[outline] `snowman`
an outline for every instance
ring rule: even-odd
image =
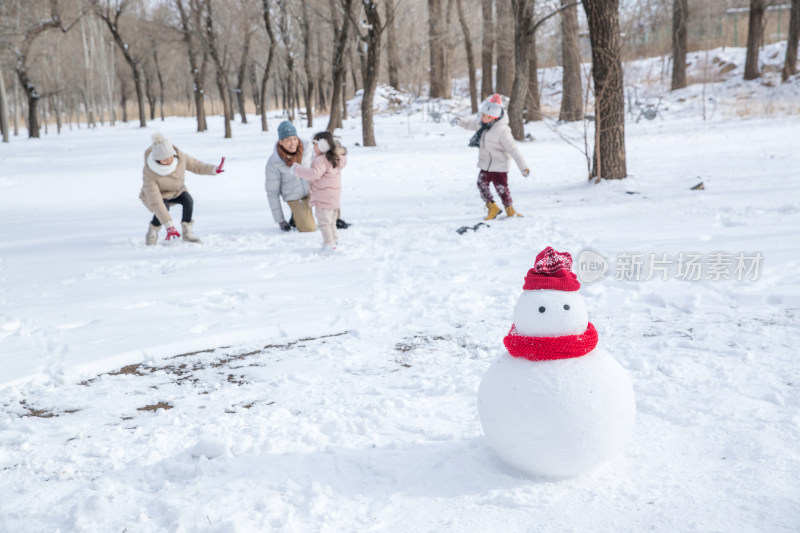
[[[572,257],[548,247],[537,255],[534,267],[528,271],[513,313],[513,324],[503,343],[508,351],[492,363],[480,385],[478,393],[478,414],[489,445],[505,463],[530,475],[563,478],[576,475],[585,471],[621,449],[630,436],[635,416],[635,403],[633,389],[627,373],[605,350],[597,348],[598,335],[588,316],[583,298],[577,291],[581,286],[572,270]]]

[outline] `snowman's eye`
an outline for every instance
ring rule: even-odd
[[[540,313],[544,313],[546,309],[545,308],[544,306],[540,306],[542,307],[538,307],[540,308],[538,309]]]
[[[564,310],[570,310],[570,306],[567,304],[566,304],[563,306]]]

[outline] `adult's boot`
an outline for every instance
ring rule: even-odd
[[[193,220],[190,222],[182,222],[182,237],[184,241],[195,243],[201,243],[201,240],[197,238],[193,235],[193,226],[194,222]]]
[[[146,235],[146,245],[156,245],[158,240],[158,235],[160,226],[155,226],[150,222]]]

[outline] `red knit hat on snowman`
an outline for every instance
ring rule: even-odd
[[[580,289],[580,284],[575,273],[571,271],[573,262],[570,254],[566,252],[559,252],[549,246],[536,255],[534,267],[529,270],[524,281],[523,290],[540,290],[544,289],[568,291],[576,291]]]
[[[583,356],[592,351],[598,343],[598,336],[595,328],[590,321],[586,329],[582,334],[551,337],[536,337],[519,335],[514,324],[504,339],[504,344],[510,355],[536,361],[565,359]],[[577,291],[581,286],[572,270],[572,256],[566,252],[559,252],[549,246],[536,255],[534,267],[530,269],[525,277],[523,291],[544,290]]]

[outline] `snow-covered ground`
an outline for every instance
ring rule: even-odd
[[[800,365],[790,338],[800,333],[799,115],[746,116],[718,113],[705,122],[695,111],[627,124],[628,180],[588,185],[585,157],[560,136],[580,141],[580,125],[528,124],[536,142],[519,145],[534,175],[509,174],[515,206],[525,218],[497,220],[460,236],[455,229],[479,222],[484,210],[475,186],[477,152],[466,146],[470,133],[414,112],[376,117],[377,148],[362,148],[359,118],[351,119],[340,134],[351,155],[344,176],[342,215],[353,226],[340,232],[340,248],[333,257],[318,257],[319,234],[281,233],[267,211],[262,169],[275,141],[276,119],[264,134],[256,121],[234,125],[234,139],[222,140],[219,117],[212,117],[210,133],[196,134],[192,119],[68,131],[32,142],[18,137],[0,148],[0,524],[2,532],[81,531],[259,532],[264,531],[800,531]],[[475,408],[477,386],[491,362],[502,350],[522,281],[536,254],[548,244],[575,256],[590,248],[610,261],[608,276],[581,289],[603,346],[632,375],[638,410],[633,436],[623,453],[583,475],[559,482],[526,477],[502,465],[485,442]],[[211,163],[226,155],[226,173],[215,177],[188,175],[201,244],[143,244],[149,215],[138,199],[143,152],[157,129],[187,153]],[[635,275],[630,258],[650,264],[650,253],[667,262],[668,280]],[[697,281],[677,267],[691,253],[706,261]],[[759,272],[736,271],[737,256]],[[734,278],[714,280],[713,268]]]

